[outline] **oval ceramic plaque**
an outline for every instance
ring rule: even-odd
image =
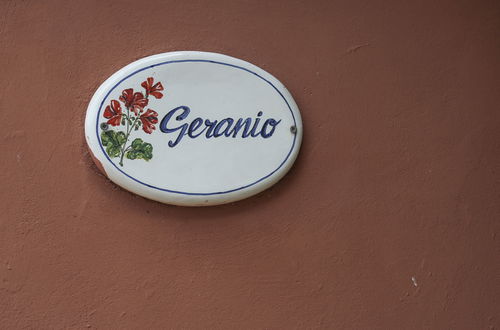
[[[300,113],[291,95],[279,81],[267,72],[247,62],[220,54],[200,52],[173,52],[148,57],[134,62],[115,73],[98,88],[88,107],[85,125],[86,140],[97,164],[110,179],[125,189],[150,199],[170,204],[194,206],[222,204],[242,199],[258,193],[276,183],[291,167],[297,156],[301,144],[302,128]]]

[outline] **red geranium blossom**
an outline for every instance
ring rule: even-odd
[[[108,105],[105,109],[103,116],[107,119],[108,119],[107,123],[113,126],[119,126],[122,118],[122,111],[121,106],[119,102],[115,100],[111,100],[111,105]]]
[[[145,133],[151,134],[154,129],[155,131],[155,127],[154,124],[158,123],[158,113],[151,109],[148,109],[145,113],[140,116],[140,119],[142,123],[142,127]]]
[[[140,92],[138,92],[134,93],[132,88],[127,89],[123,90],[122,95],[121,97],[120,95],[120,100],[124,103],[126,107],[133,111],[137,116],[140,111],[141,113],[143,109],[148,103],[148,99],[144,97],[144,95]]]
[[[163,94],[158,91],[163,91],[164,89],[161,83],[162,82],[157,82],[157,83],[153,85],[154,81],[153,77],[149,77],[148,76],[147,81],[142,82],[141,86],[146,89],[146,97],[152,94],[155,98],[159,99],[163,97]]]

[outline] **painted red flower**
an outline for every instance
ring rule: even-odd
[[[126,107],[133,111],[137,116],[139,114],[138,113],[142,112],[143,108],[148,105],[148,99],[144,97],[144,95],[140,92],[138,92],[134,93],[132,88],[127,89],[123,90],[122,95],[119,99],[124,103]]]
[[[151,134],[154,129],[155,131],[155,126],[153,125],[158,123],[158,113],[151,109],[148,109],[145,113],[140,116],[140,119],[142,123],[142,127],[145,133]]]
[[[115,100],[112,100],[110,105],[107,106],[104,111],[103,116],[108,119],[107,123],[110,125],[115,126],[121,125],[120,124],[122,117],[122,111],[121,106],[119,102]]]
[[[147,81],[142,82],[141,86],[146,89],[146,97],[152,94],[155,98],[160,99],[164,96],[163,95],[160,91],[163,91],[164,89],[160,81],[153,85],[154,81],[155,80],[151,77],[147,77]]]

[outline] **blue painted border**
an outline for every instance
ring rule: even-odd
[[[280,96],[282,97],[291,113],[295,127],[296,125],[296,121],[292,110],[288,102],[281,92],[268,80],[256,73],[243,67],[227,63],[209,60],[172,60],[147,66],[132,73],[122,79],[112,87],[102,100],[97,114],[96,125],[96,132],[100,147],[103,153],[113,166],[124,175],[137,182],[148,187],[162,191],[185,195],[203,195],[201,196],[216,195],[230,193],[250,187],[268,178],[281,168],[286,162],[290,156],[294,148],[297,135],[295,134],[291,148],[286,157],[279,167],[277,168],[269,174],[250,184],[237,188],[225,191],[209,193],[195,193],[178,191],[161,188],[145,183],[129,175],[122,170],[109,158],[102,145],[99,133],[99,118],[104,102],[115,88],[124,81],[134,75],[145,70],[158,66],[172,63],[193,62],[205,62],[227,66],[243,70],[254,75],[263,80],[273,87]]]

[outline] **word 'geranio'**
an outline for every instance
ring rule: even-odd
[[[272,136],[277,126],[282,121],[271,118],[266,120],[259,126],[263,112],[259,111],[256,119],[248,118],[244,119],[240,118],[236,120],[232,118],[227,118],[220,120],[212,120],[208,119],[204,120],[198,116],[189,123],[184,123],[176,128],[171,122],[176,113],[175,121],[182,122],[187,118],[191,110],[186,106],[179,106],[166,114],[163,118],[159,126],[161,131],[165,133],[178,133],[177,138],[168,142],[169,147],[175,147],[182,139],[186,135],[191,138],[196,138],[204,134],[205,138],[215,138],[223,136],[235,138],[239,136],[243,138],[254,137],[260,136],[264,138],[268,138]]]

